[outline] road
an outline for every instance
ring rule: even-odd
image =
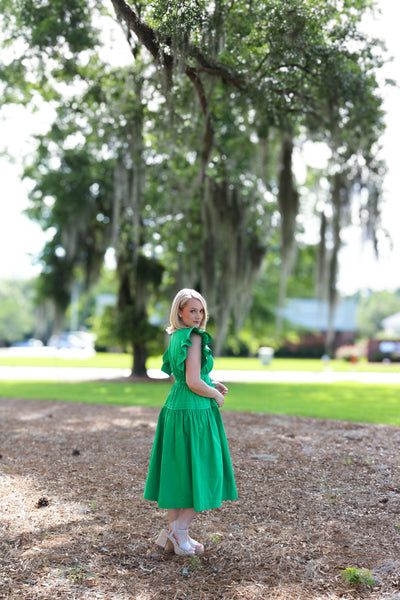
[[[276,371],[267,369],[258,371],[232,370],[213,370],[212,375],[213,379],[229,383],[238,382],[269,383],[320,383],[327,384],[335,382],[358,382],[368,384],[389,384],[400,385],[400,373],[378,373],[368,372],[364,373],[352,371],[348,372],[334,372],[328,368],[321,372],[299,371]],[[95,368],[59,367],[36,367],[0,366],[0,380],[54,381],[93,381],[101,379],[107,379],[128,378],[130,373],[129,369],[106,368],[102,369]],[[166,378],[166,375],[159,370],[149,368],[148,373],[149,377],[157,379]]]

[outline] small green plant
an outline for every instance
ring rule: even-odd
[[[330,488],[328,488],[328,493],[329,505],[332,506],[335,500],[338,498],[339,494],[336,492],[335,492]]]
[[[190,569],[193,570],[201,570],[203,567],[200,560],[198,556],[194,556],[189,559],[190,565]]]
[[[400,523],[395,523],[395,527],[398,529],[400,529]]]
[[[96,502],[93,498],[91,504],[91,511],[94,513],[96,510]]]
[[[348,567],[341,572],[342,580],[355,586],[363,584],[371,586],[375,585],[371,574],[369,570],[364,568],[360,568]]]
[[[343,464],[347,466],[350,465],[351,465],[352,459],[349,455],[348,457],[346,457]]]
[[[218,534],[214,534],[214,533],[210,536],[212,540],[216,545],[218,544],[222,541],[220,536]]]
[[[66,573],[68,580],[76,582],[81,581],[85,579],[87,575],[87,570],[82,567],[78,566],[80,567],[72,568],[68,569]]]
[[[373,458],[369,456],[365,459],[365,462],[369,465],[373,463]]]
[[[89,579],[93,578],[97,580],[98,574],[92,572],[83,565],[78,565],[77,567],[73,567],[68,569],[64,572],[66,576],[70,581],[77,582],[83,581]]]

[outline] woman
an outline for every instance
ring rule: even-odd
[[[172,304],[168,332],[171,336],[168,348],[163,358],[162,370],[169,375],[173,374],[175,382],[160,413],[154,442],[144,494],[144,498],[158,502],[158,507],[168,509],[169,530],[162,530],[156,542],[163,547],[172,542],[176,554],[192,555],[204,552],[204,546],[190,537],[187,532],[196,512],[219,507],[222,501],[237,499],[237,493],[224,429],[219,409],[224,403],[224,397],[228,390],[222,383],[212,381],[209,374],[214,366],[210,348],[211,337],[205,330],[208,317],[206,302],[199,293],[191,289],[182,289],[176,296]]]

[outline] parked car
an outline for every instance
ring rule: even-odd
[[[67,349],[94,350],[94,335],[86,332],[76,331],[72,332],[62,332],[61,334],[53,335],[50,338],[47,343],[47,346],[59,349]]]
[[[22,341],[18,342],[12,344],[11,347],[21,347],[32,348],[41,347],[43,346],[43,342],[41,340],[33,338],[29,338]]]

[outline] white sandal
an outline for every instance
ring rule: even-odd
[[[155,543],[162,548],[167,549],[167,545],[169,545],[170,540],[169,540],[167,532],[165,529],[162,529],[157,538]]]
[[[166,549],[167,549],[168,541],[172,543],[175,554],[180,555],[195,555],[195,548],[188,539],[182,544],[180,544],[174,534],[179,533],[186,533],[187,535],[187,530],[177,530],[175,521],[172,525],[172,530],[169,534],[164,528],[160,533],[156,541],[156,544]]]
[[[194,548],[195,554],[202,554],[204,551],[204,545],[203,545],[199,542],[193,539],[188,535],[188,540],[192,547]]]

